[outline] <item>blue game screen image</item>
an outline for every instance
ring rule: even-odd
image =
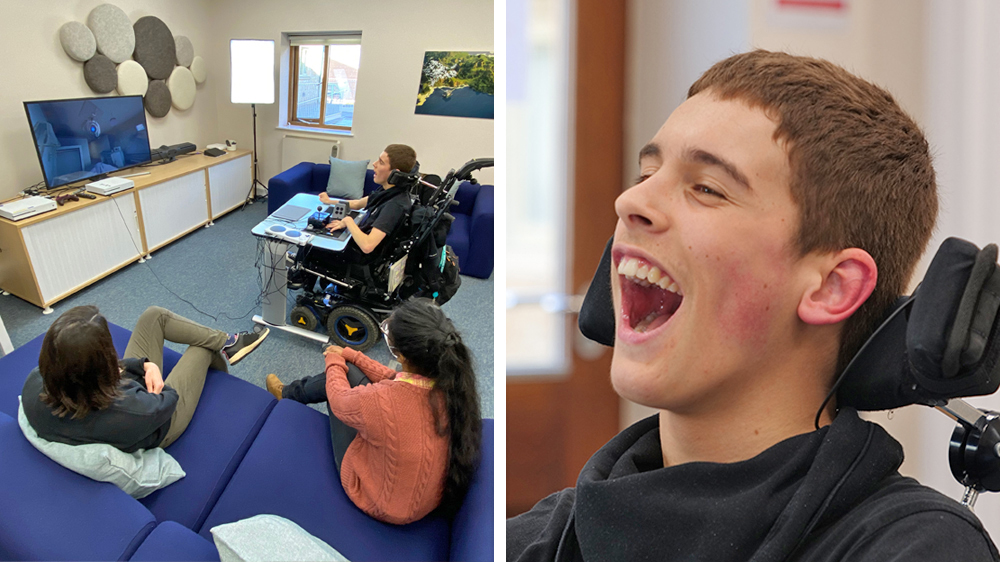
[[[25,107],[46,185],[51,188],[104,175],[115,171],[151,162],[150,147],[144,109],[141,96],[115,96],[113,97],[25,102]]]

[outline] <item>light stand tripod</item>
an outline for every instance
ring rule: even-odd
[[[266,189],[268,188],[258,179],[259,169],[258,171],[257,148],[256,121],[256,103],[251,104],[253,115],[253,135],[254,139],[253,160],[253,180],[249,189],[243,205],[241,211],[245,208],[247,204],[252,204],[256,196],[256,189],[257,185]]]

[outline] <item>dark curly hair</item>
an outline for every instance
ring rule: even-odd
[[[429,397],[437,433],[450,436],[448,468],[442,501],[439,509],[447,516],[453,516],[460,507],[480,457],[482,422],[471,353],[450,320],[430,299],[411,299],[396,309],[389,318],[388,335],[392,345],[418,373],[436,381]]]

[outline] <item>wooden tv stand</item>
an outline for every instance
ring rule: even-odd
[[[52,312],[50,306],[135,261],[141,261],[152,252],[205,225],[212,225],[214,219],[242,205],[252,183],[252,151],[242,149],[214,158],[199,154],[181,157],[168,164],[126,170],[121,175],[149,171],[149,175],[131,177],[136,186],[128,190],[90,200],[68,201],[57,209],[15,222],[0,218],[0,288],[42,308],[45,313]]]

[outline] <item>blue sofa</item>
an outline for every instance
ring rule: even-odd
[[[457,204],[449,211],[455,218],[446,241],[458,256],[461,274],[486,279],[492,274],[494,263],[494,186],[461,182],[456,195]],[[268,184],[268,214],[274,212],[297,193],[304,192],[316,194],[326,189],[330,173],[330,164],[317,164],[309,162],[303,162],[269,179]],[[367,170],[363,194],[368,195],[380,187],[373,182],[374,170]]]
[[[35,450],[23,436],[17,422],[18,397],[27,374],[37,365],[42,335],[0,360],[0,560],[219,560],[209,529],[214,526],[265,513],[286,517],[340,551],[349,560],[493,560],[493,420],[484,420],[483,458],[462,508],[453,520],[433,516],[401,527],[371,519],[352,504],[341,487],[333,461],[327,416],[293,401],[277,401],[265,390],[225,373],[210,370],[198,409],[186,432],[166,450],[179,461],[188,476],[138,501],[111,484],[98,482],[69,471]],[[111,330],[118,353],[122,353],[131,333],[113,324]],[[168,373],[180,357],[178,353],[165,348],[164,371]]]

